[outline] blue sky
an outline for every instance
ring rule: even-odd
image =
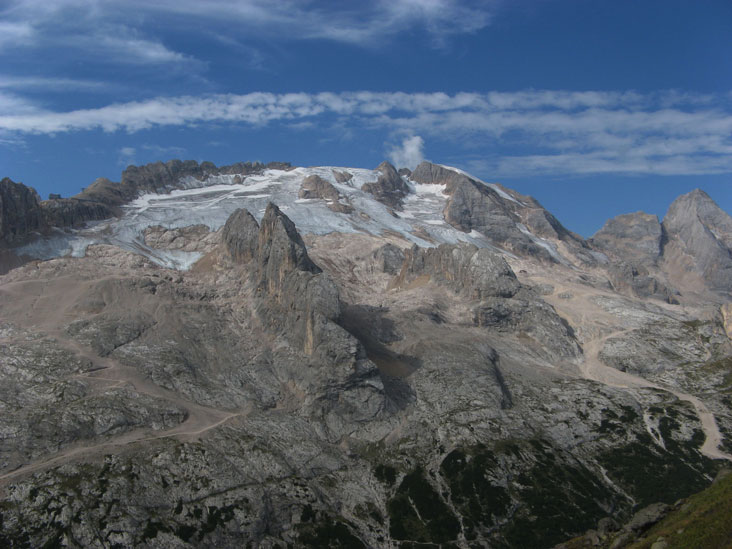
[[[288,0],[159,0],[155,2],[90,0],[0,0],[0,174],[35,187],[45,197],[50,191],[70,196],[101,175],[117,181],[124,166],[181,157],[223,164],[249,160],[283,160],[299,165],[375,166],[384,159],[411,167],[421,159],[458,166],[488,181],[498,181],[537,198],[571,229],[589,237],[611,216],[640,209],[662,216],[675,196],[700,186],[730,213],[732,205],[732,1],[533,0],[493,1],[401,0],[363,2]]]

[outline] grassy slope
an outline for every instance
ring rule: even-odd
[[[668,549],[682,548],[719,549],[732,547],[732,474],[727,474],[725,477],[705,490],[690,497],[682,507],[669,515],[645,534],[645,540],[629,545],[634,549],[649,549],[660,536],[666,540]]]

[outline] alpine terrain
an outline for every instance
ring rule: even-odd
[[[447,166],[423,162],[412,171],[383,162],[375,170],[248,163],[225,166],[178,160],[125,169],[119,183],[99,178],[75,197],[42,200],[33,189],[4,178],[0,190],[0,547],[376,547],[543,548],[557,545],[623,547],[640,540],[664,545],[669,539],[643,538],[650,527],[692,494],[704,490],[732,458],[732,219],[700,189],[677,198],[662,221],[642,212],[617,216],[588,240],[568,230],[534,199]]]

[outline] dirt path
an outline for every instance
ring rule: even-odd
[[[681,400],[688,402],[692,404],[701,423],[706,439],[701,449],[701,453],[712,459],[724,459],[732,461],[732,455],[722,452],[719,448],[722,438],[714,417],[701,400],[696,397],[669,387],[651,382],[641,377],[621,371],[606,365],[600,360],[598,355],[606,340],[621,336],[630,330],[620,330],[589,341],[584,344],[585,359],[580,369],[583,377],[614,387],[629,389],[640,388],[651,388],[669,392]]]
[[[236,417],[246,417],[252,409],[248,409],[239,412],[221,413],[221,417],[213,421],[192,415],[185,421],[176,427],[156,434],[150,429],[138,429],[123,434],[111,440],[95,444],[81,445],[67,448],[48,458],[43,458],[20,467],[10,472],[0,475],[0,488],[12,481],[23,476],[76,460],[97,457],[118,450],[122,447],[136,443],[145,442],[174,437],[178,439],[194,439],[208,431],[215,428]]]
[[[576,326],[594,327],[594,337],[586,337],[582,344],[584,352],[584,362],[580,365],[579,370],[582,377],[614,387],[632,390],[633,389],[651,388],[671,393],[679,399],[691,403],[701,423],[706,440],[699,451],[711,459],[724,459],[732,462],[732,456],[720,450],[719,446],[723,438],[720,432],[713,414],[699,398],[665,385],[654,383],[642,377],[631,374],[606,365],[599,359],[599,354],[606,341],[630,332],[633,328],[616,330],[611,327],[619,325],[619,319],[614,315],[603,310],[593,303],[591,298],[603,292],[558,285],[554,282],[557,287],[554,293],[569,292],[573,294],[572,304],[559,302],[553,303],[558,312]]]
[[[162,431],[155,431],[149,428],[135,429],[103,442],[74,445],[62,450],[50,457],[45,456],[4,474],[0,474],[0,488],[12,481],[23,476],[76,460],[95,458],[132,444],[172,437],[182,440],[192,440],[221,425],[234,418],[248,416],[254,407],[248,406],[244,409],[233,411],[221,410],[200,405],[184,398],[177,393],[159,386],[134,368],[123,365],[109,357],[100,357],[90,349],[71,339],[59,330],[54,330],[47,334],[54,338],[59,346],[76,355],[90,361],[93,367],[87,372],[75,374],[71,376],[90,382],[93,388],[100,391],[125,386],[129,386],[139,393],[163,400],[185,410],[187,414],[186,419],[176,427]]]

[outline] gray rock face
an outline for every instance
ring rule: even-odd
[[[260,314],[270,322],[280,326],[292,340],[302,346],[307,355],[311,355],[322,345],[327,346],[338,338],[334,333],[341,328],[332,323],[340,317],[340,300],[338,290],[334,283],[310,258],[304,243],[291,220],[274,204],[269,203],[259,226],[249,212],[240,208],[230,216],[222,232],[222,240],[233,260],[238,263],[253,263],[253,268],[249,270],[252,280],[266,297],[258,309]]]
[[[175,250],[179,250],[189,252],[200,252],[205,253],[213,250],[219,244],[219,238],[217,234],[213,232],[205,225],[195,225],[174,229],[167,229],[158,225],[146,228],[143,233],[146,244],[152,248],[158,249]]]
[[[0,180],[0,241],[10,241],[18,239],[32,232],[45,229],[46,225],[38,194],[35,190],[19,183],[14,182],[8,178]]]
[[[50,199],[41,203],[46,218],[49,225],[56,227],[78,227],[83,226],[86,222],[111,218],[117,213],[117,209],[100,202],[73,198]]]
[[[312,262],[307,252],[305,245],[294,224],[275,204],[269,202],[261,222],[258,236],[257,261],[260,269],[259,284],[265,287],[269,295],[275,297],[280,297],[286,285],[286,278],[293,272],[319,274],[323,271]]]
[[[707,194],[699,189],[677,198],[671,205],[663,221],[663,226],[668,236],[668,242],[664,247],[665,269],[673,276],[683,277],[683,270],[693,271],[700,274],[711,290],[732,293],[732,218],[719,208]]]
[[[672,304],[678,304],[677,300],[678,292],[669,288],[658,280],[656,277],[650,275],[649,270],[641,263],[628,263],[621,261],[612,263],[608,267],[608,278],[613,288],[620,293],[635,295],[644,298],[653,298],[662,300]]]
[[[473,308],[472,322],[477,326],[500,331],[522,332],[535,339],[543,350],[554,358],[578,358],[582,352],[570,327],[557,314],[534,290],[521,285],[510,267],[502,257],[486,249],[480,249],[471,245],[444,245],[434,248],[423,249],[415,246],[406,252],[404,262],[400,273],[393,283],[392,287],[403,286],[424,277],[438,284],[446,285],[470,299],[478,302]]]
[[[406,252],[404,260],[396,285],[403,285],[421,276],[427,275],[435,282],[452,285],[457,291],[479,301],[489,297],[513,297],[521,287],[512,270],[502,257],[486,249],[480,249],[472,245],[453,245],[443,244],[436,248],[421,248],[414,246]]]
[[[591,244],[606,253],[612,254],[626,261],[633,261],[645,264],[653,264],[660,258],[663,234],[661,225],[656,216],[639,212],[620,215],[607,221],[603,227],[592,237]]]
[[[338,183],[346,183],[352,179],[353,175],[349,172],[343,171],[333,170],[333,174],[335,178]]]
[[[450,197],[443,213],[446,221],[455,227],[466,232],[474,230],[481,232],[497,245],[515,253],[539,258],[546,261],[555,262],[559,256],[546,248],[552,244],[539,242],[528,233],[544,238],[551,238],[564,241],[585,262],[592,264],[594,260],[586,249],[587,245],[581,238],[568,231],[534,199],[522,196],[497,185],[488,186],[461,173],[424,161],[412,172],[411,179],[420,183],[445,185],[445,191]]]
[[[237,209],[227,220],[222,231],[222,241],[226,247],[232,259],[237,263],[247,263],[257,256],[259,232],[259,226],[255,218],[246,209]]]
[[[375,168],[382,174],[375,183],[367,183],[362,186],[362,190],[371,194],[380,202],[394,209],[400,210],[402,207],[402,200],[409,192],[409,188],[396,170],[393,165],[385,161]]]
[[[339,213],[349,213],[353,212],[353,208],[349,204],[341,202],[343,199],[335,187],[330,183],[317,175],[312,175],[305,178],[300,189],[298,196],[302,199],[308,199],[317,198],[326,200],[328,208],[332,211]]]
[[[404,258],[404,254],[403,250],[392,244],[385,244],[377,249],[373,254],[373,257],[380,271],[388,274],[395,275],[400,272]]]

